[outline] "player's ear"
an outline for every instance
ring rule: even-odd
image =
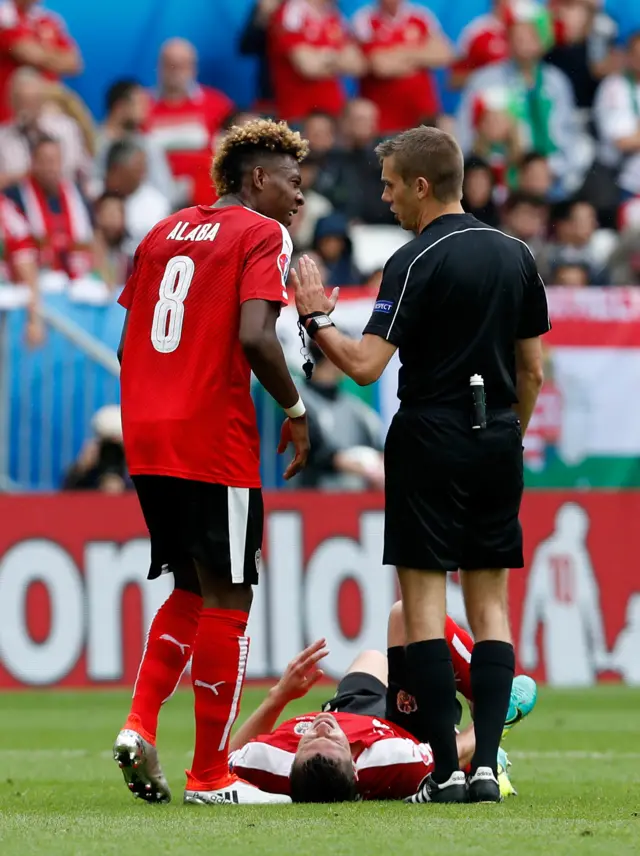
[[[256,166],[252,172],[252,181],[254,186],[258,189],[262,190],[264,186],[266,177],[266,172],[262,166]]]

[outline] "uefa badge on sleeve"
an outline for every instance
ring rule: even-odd
[[[255,563],[256,573],[260,574],[261,562],[261,549],[258,549],[255,554]]]

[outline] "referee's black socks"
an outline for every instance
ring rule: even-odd
[[[415,735],[420,741],[429,743],[434,755],[435,769],[432,776],[436,782],[443,783],[459,768],[455,729],[457,718],[456,691],[455,676],[451,656],[446,640],[442,638],[412,643],[406,646],[406,669],[411,682],[419,713],[418,728],[423,732]]]
[[[480,767],[490,767],[496,774],[497,754],[503,729],[509,706],[511,689],[515,671],[515,655],[513,645],[502,641],[487,640],[476,643],[473,648],[470,666],[471,685],[474,702],[474,723],[476,747],[471,764],[472,774]]]

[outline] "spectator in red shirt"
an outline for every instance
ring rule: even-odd
[[[492,12],[475,18],[462,30],[457,43],[457,51],[459,58],[452,68],[450,83],[452,87],[458,89],[464,86],[470,74],[485,66],[495,62],[500,62],[508,58],[509,52],[507,37],[506,15],[510,4],[510,0],[494,0]]]
[[[59,142],[51,137],[42,137],[33,148],[31,174],[18,184],[6,189],[6,196],[14,202],[26,219],[39,248],[39,261],[42,268],[64,272],[71,279],[80,278],[90,271],[92,264],[92,254],[93,230],[87,204],[76,184],[63,178],[62,155]]]
[[[354,19],[354,32],[369,62],[369,72],[361,84],[361,96],[374,102],[379,107],[379,126],[382,133],[394,132],[416,126],[428,119],[433,119],[440,112],[440,103],[435,80],[429,69],[447,66],[453,59],[453,50],[434,15],[427,9],[402,0],[378,0],[378,2],[359,10]]]
[[[337,117],[343,108],[347,97],[340,76],[360,77],[365,71],[367,65],[362,55],[351,39],[344,21],[333,0],[287,0],[270,19],[268,38],[272,77],[276,106],[280,118],[290,121],[298,121],[314,111],[322,111]]]
[[[79,49],[68,33],[63,19],[55,13],[42,7],[37,0],[0,0],[0,121],[6,121],[11,115],[10,105],[7,97],[8,81],[18,67],[25,65],[37,68],[49,79],[56,81],[62,76],[76,75],[82,72],[83,65]]]
[[[197,54],[194,46],[184,39],[174,38],[164,43],[160,52],[158,89],[152,104],[149,119],[149,129],[153,138],[166,152],[174,178],[191,180],[190,202],[207,204],[211,202],[211,181],[209,176],[213,141],[225,120],[235,109],[233,102],[223,93],[213,88],[204,86],[197,82]]]
[[[27,286],[30,291],[27,307],[27,324],[25,334],[27,343],[32,347],[41,343],[44,336],[44,328],[38,312],[39,301],[38,284],[37,250],[27,222],[11,201],[0,194],[0,285],[9,282]]]

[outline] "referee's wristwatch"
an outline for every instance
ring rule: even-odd
[[[308,315],[300,317],[300,321],[304,326],[310,338],[314,339],[317,332],[321,329],[335,326],[329,316],[324,313],[319,312],[315,312]]]

